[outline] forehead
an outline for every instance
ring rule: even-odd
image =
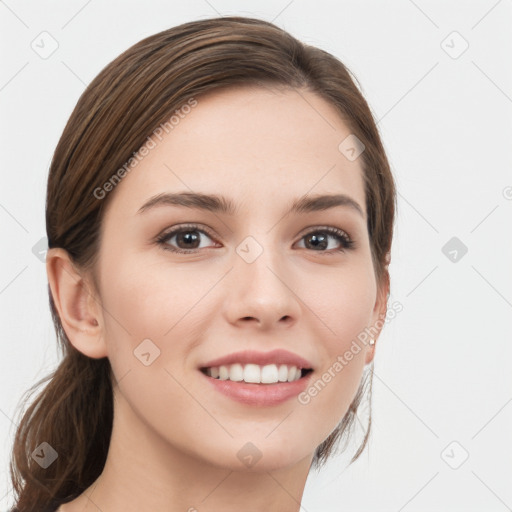
[[[365,204],[361,157],[351,162],[339,149],[339,144],[351,134],[349,127],[332,105],[310,91],[249,86],[239,86],[212,92],[194,99],[198,102],[193,108],[184,110],[173,118],[173,128],[159,137],[151,137],[155,144],[117,186],[108,208],[118,215],[133,217],[149,197],[166,192],[194,192],[223,195],[233,199],[235,203],[246,205],[246,210],[258,208],[271,208],[277,203],[283,204],[306,194],[341,193],[349,195],[365,209]]]

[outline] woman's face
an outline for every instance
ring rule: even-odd
[[[353,350],[357,336],[381,317],[383,304],[378,297],[368,238],[361,158],[348,158],[338,147],[351,133],[331,106],[312,92],[240,87],[196,97],[197,105],[183,111],[168,134],[161,130],[140,162],[116,186],[103,219],[100,255],[97,271],[103,311],[101,321],[105,346],[116,380],[115,422],[127,437],[136,433],[159,441],[160,445],[218,466],[239,470],[254,464],[254,470],[284,467],[312,458],[315,448],[328,436],[344,416],[360,384],[363,368],[373,357],[372,347],[359,341],[360,351]],[[326,208],[306,208],[290,211],[295,202],[342,194],[353,202]],[[302,366],[293,358],[302,358],[306,376],[295,381],[292,366]],[[177,200],[147,203],[160,194],[186,195]],[[217,200],[192,198],[196,194],[216,196]],[[240,382],[239,378],[256,381],[262,377],[270,383]],[[231,204],[236,212],[217,207]],[[350,362],[344,355],[353,348]],[[307,390],[317,382],[316,392]],[[230,361],[215,361],[233,355]]]

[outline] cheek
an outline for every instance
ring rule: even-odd
[[[141,366],[136,354],[150,352],[150,358],[157,356],[150,367],[164,367],[180,374],[184,371],[192,345],[196,339],[200,339],[205,320],[211,312],[217,310],[209,301],[208,293],[220,279],[211,272],[207,275],[191,268],[186,271],[177,267],[169,268],[169,263],[156,262],[147,258],[124,256],[118,263],[104,266],[104,278],[102,299],[105,311],[106,339],[110,361],[117,377]]]
[[[336,425],[348,409],[359,387],[365,364],[365,357],[368,340],[361,335],[370,326],[376,295],[376,285],[371,272],[361,266],[359,270],[354,266],[348,273],[339,272],[336,277],[323,282],[324,286],[315,289],[314,293],[309,293],[308,305],[318,318],[317,343],[318,350],[322,352],[322,366],[312,379],[309,387],[298,400],[309,411],[316,411],[309,416],[309,422],[313,430],[318,428],[327,435]]]
[[[111,314],[107,316],[107,323],[117,332],[124,327],[130,334],[132,338],[153,337],[160,339],[180,321],[197,301],[201,291],[177,269],[171,272],[168,267],[138,258],[132,258],[124,257],[119,263],[105,269],[105,279],[103,299],[105,309]]]
[[[105,265],[102,297],[105,311],[106,339],[108,346],[108,355],[115,377],[119,384],[119,401],[128,403],[130,407],[120,406],[121,414],[131,414],[130,410],[140,418],[148,418],[156,429],[171,436],[181,436],[193,445],[194,441],[189,430],[191,425],[198,422],[193,419],[204,412],[191,398],[180,383],[184,383],[189,376],[185,364],[189,350],[191,337],[190,325],[199,296],[205,294],[213,284],[206,282],[197,287],[184,272],[175,271],[171,272],[160,264],[125,257],[117,264]],[[187,411],[180,422],[175,422],[174,410]],[[195,434],[199,436],[201,428],[197,427]]]
[[[323,349],[332,362],[337,356],[344,353],[364,330],[370,326],[376,298],[376,285],[371,268],[361,264],[341,269],[323,277],[319,274],[315,278],[315,287],[305,283],[300,296],[306,298],[304,301],[317,321],[317,333],[321,337]]]

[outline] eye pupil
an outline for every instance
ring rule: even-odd
[[[197,235],[197,233],[192,235],[190,234],[195,232],[191,231],[186,231],[178,234],[177,235],[177,243],[179,244],[180,241],[185,241],[188,243],[184,244],[189,248],[195,248],[198,246],[197,243],[199,239]],[[192,247],[190,243],[189,242],[197,242],[195,243],[197,244]]]
[[[313,247],[317,247],[326,248],[327,246],[327,236],[323,235],[319,236],[313,234],[306,238],[308,238],[308,240],[313,240],[313,244],[312,242]]]

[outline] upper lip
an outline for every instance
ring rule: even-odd
[[[244,364],[255,364],[264,366],[270,364],[283,364],[295,366],[299,368],[312,369],[312,364],[307,360],[287,350],[281,349],[271,350],[273,351],[264,352],[249,350],[235,352],[230,354],[210,361],[202,365],[201,368],[216,367],[223,365],[229,365],[237,363]]]

